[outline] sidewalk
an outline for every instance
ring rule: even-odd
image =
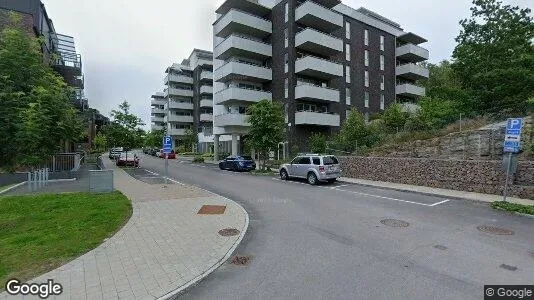
[[[106,168],[114,170],[115,188],[121,191],[133,202],[133,215],[126,225],[114,236],[95,249],[57,269],[36,278],[30,282],[45,283],[49,278],[63,285],[63,294],[50,299],[165,299],[198,282],[226,261],[232,254],[242,239],[248,227],[248,214],[241,206],[230,200],[194,187],[178,184],[171,184],[164,188],[159,184],[152,185],[135,179],[122,170],[117,168],[106,159]],[[217,205],[226,206],[224,213],[217,215],[197,215],[202,205]],[[235,236],[225,237],[218,235],[219,229],[236,228],[241,233]],[[0,295],[0,299],[22,299],[22,297],[13,297],[4,292]]]
[[[401,191],[406,191],[429,195],[435,195],[455,199],[464,199],[483,202],[489,202],[502,201],[502,196],[498,195],[486,194],[453,190],[428,187],[386,182],[366,180],[362,179],[349,178],[341,177],[339,181],[357,184],[366,186],[377,187]],[[514,203],[526,205],[534,205],[534,200],[524,199],[511,197],[507,197],[507,201]]]

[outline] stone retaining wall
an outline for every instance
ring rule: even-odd
[[[505,174],[502,169],[502,161],[474,160],[450,160],[415,158],[358,157],[340,157],[341,164],[344,176],[362,179],[432,187],[490,194],[502,194],[505,178]],[[518,171],[509,190],[509,195],[522,198],[534,198],[534,161],[520,161]]]

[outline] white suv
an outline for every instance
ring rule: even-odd
[[[287,180],[291,178],[306,178],[309,184],[314,185],[320,182],[333,182],[337,180],[337,178],[341,177],[341,171],[338,159],[334,156],[330,155],[308,154],[302,154],[293,159],[291,163],[281,165],[279,170],[280,178],[283,180]]]

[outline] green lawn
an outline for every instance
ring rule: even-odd
[[[501,202],[494,202],[492,203],[492,207],[496,209],[500,209],[512,212],[534,215],[534,206],[524,205],[507,202],[499,201]]]
[[[4,288],[6,281],[10,278],[16,278],[26,280],[51,270],[93,249],[120,229],[130,217],[132,212],[131,201],[118,191],[107,194],[74,193],[70,194],[17,196],[0,197],[0,290]]]

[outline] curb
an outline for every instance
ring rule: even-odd
[[[156,299],[160,300],[169,299],[182,293],[186,290],[192,287],[197,284],[208,276],[216,270],[229,259],[240,244],[244,237],[248,229],[249,225],[249,217],[248,213],[241,205],[234,201],[230,199],[194,185],[190,185],[207,192],[213,194],[233,203],[242,210],[245,216],[245,223],[243,228],[238,239],[232,246],[228,251],[225,256],[216,263],[210,268],[203,273],[175,290],[171,291],[164,295]]]

